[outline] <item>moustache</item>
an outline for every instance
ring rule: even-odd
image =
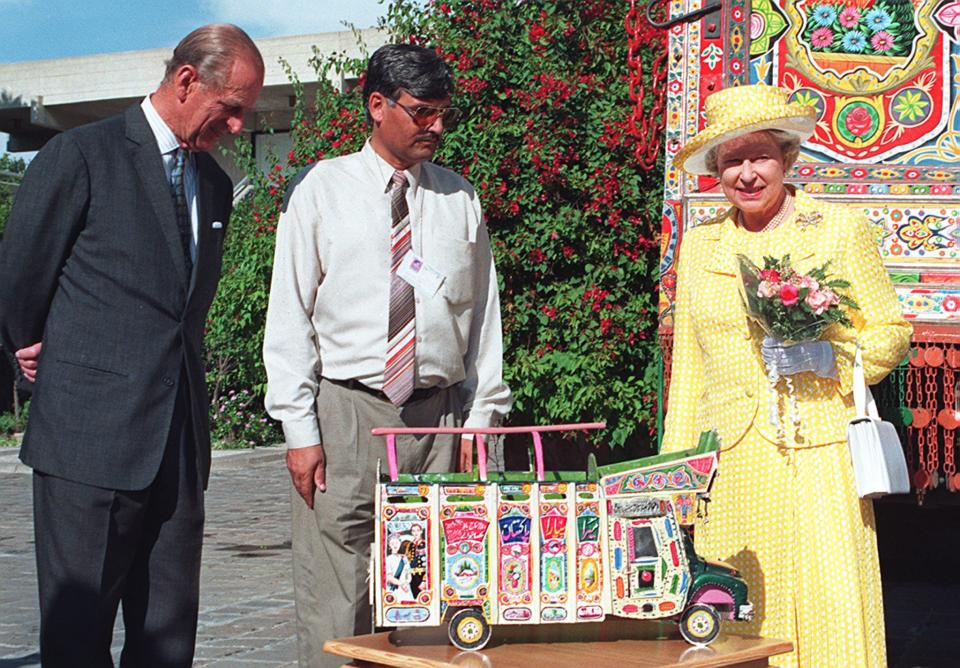
[[[416,136],[416,141],[429,141],[437,143],[439,142],[441,137],[438,133],[432,132],[426,132],[420,134]]]

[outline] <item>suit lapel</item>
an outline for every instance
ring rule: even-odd
[[[165,172],[157,143],[139,105],[129,108],[125,114],[125,121],[127,138],[135,144],[132,157],[142,186],[146,193],[167,244],[175,270],[182,284],[186,285],[188,280],[170,187]]]
[[[736,275],[734,263],[735,252],[730,242],[732,224],[732,219],[728,213],[719,223],[710,225],[709,231],[705,231],[705,239],[710,241],[713,247],[711,251],[704,256],[706,261],[703,267],[708,272],[732,277]]]
[[[712,249],[704,255],[703,270],[715,274],[733,276],[737,276],[737,266],[736,262],[737,246],[735,239],[736,230],[734,219],[736,209],[731,207],[718,223],[710,224],[708,229],[704,231],[704,239],[712,244]],[[815,201],[799,192],[795,204],[796,210],[789,225],[796,232],[790,235],[790,265],[803,274],[814,266],[818,259],[817,247],[823,242],[816,232],[805,234],[801,222],[809,219],[815,207]],[[763,258],[755,258],[755,262],[759,263]],[[774,254],[771,249],[768,254]]]

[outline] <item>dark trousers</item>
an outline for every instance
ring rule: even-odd
[[[190,426],[188,397],[182,382],[162,463],[154,481],[145,490],[125,491],[98,488],[38,472],[34,472],[34,518],[41,619],[40,644],[42,666],[113,666],[110,649],[118,605],[122,602],[125,636],[120,665],[133,668],[191,666],[195,646],[204,515],[202,483]]]

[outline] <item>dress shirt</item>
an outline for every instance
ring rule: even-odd
[[[318,163],[303,171],[293,183],[279,221],[264,344],[264,358],[268,379],[266,406],[270,416],[282,422],[288,448],[304,447],[323,442],[314,402],[321,376],[341,380],[354,379],[377,391],[382,388],[387,348],[391,214],[389,185],[394,169],[379,156],[368,142],[360,152]],[[460,176],[426,161],[406,171],[413,251],[444,277],[436,293],[415,287],[416,347],[415,388],[446,387],[459,383],[467,427],[487,428],[508,412],[513,400],[502,378],[502,342],[499,298],[494,264],[478,198],[470,185]]]
[[[179,142],[172,131],[153,106],[148,95],[141,103],[141,107],[158,144],[162,158],[167,180],[170,181],[176,153],[180,147]],[[184,184],[186,200],[191,222],[191,242],[190,247],[193,264],[197,263],[197,255],[198,213],[196,167],[194,157],[191,151],[188,155],[184,168]]]

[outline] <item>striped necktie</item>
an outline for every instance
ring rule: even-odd
[[[383,385],[383,392],[395,406],[402,406],[411,395],[414,387],[415,340],[416,338],[414,288],[396,274],[403,258],[411,248],[411,229],[406,195],[408,184],[406,176],[400,171],[395,171],[392,177],[391,211],[392,215],[390,285],[387,353]]]
[[[188,151],[181,149],[177,149],[170,177],[172,191],[176,213],[176,218],[188,276],[192,273],[193,263],[191,250],[193,239],[191,221],[186,199],[184,180],[186,160],[188,156]]]

